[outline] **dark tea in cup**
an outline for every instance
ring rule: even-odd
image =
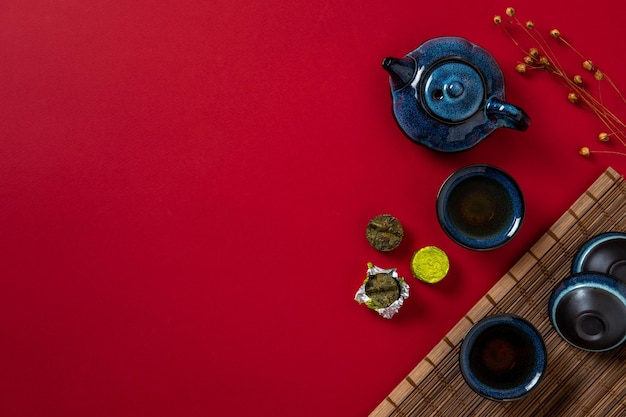
[[[527,321],[514,315],[493,315],[482,320],[472,327],[466,336],[462,344],[460,354],[460,366],[462,375],[468,384],[474,391],[487,398],[495,400],[513,400],[521,398],[528,394],[539,382],[545,372],[546,364],[546,352],[544,343],[538,331]]]
[[[440,190],[437,199],[437,215],[441,226],[449,237],[462,246],[476,250],[486,250],[496,248],[506,243],[516,234],[520,227],[524,216],[524,203],[521,191],[513,179],[505,172],[497,168],[486,165],[472,165],[460,169],[454,173],[445,181]]]

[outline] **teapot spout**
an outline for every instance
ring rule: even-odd
[[[385,70],[390,74],[391,82],[394,88],[395,89],[399,89],[409,84],[414,79],[417,65],[414,59],[409,57],[401,58],[401,59],[390,57],[388,57],[383,60],[382,65]]]

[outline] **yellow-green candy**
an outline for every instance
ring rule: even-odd
[[[437,247],[433,246],[427,246],[417,251],[413,256],[411,263],[411,269],[414,276],[420,280],[429,283],[435,283],[440,281],[447,275],[449,268],[449,260],[445,252]]]

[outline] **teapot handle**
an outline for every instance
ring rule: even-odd
[[[527,129],[530,123],[530,119],[524,110],[506,102],[502,101],[497,98],[492,96],[487,101],[485,105],[485,112],[488,118],[496,123],[497,127],[505,127],[523,131]]]

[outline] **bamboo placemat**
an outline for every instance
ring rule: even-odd
[[[567,344],[554,330],[548,318],[547,305],[551,292],[560,281],[569,275],[573,256],[581,244],[596,234],[611,231],[626,232],[626,185],[622,176],[609,167],[538,241],[458,323],[371,413],[369,417],[396,416],[488,417],[493,416],[536,417],[541,416],[579,416],[626,417],[626,349],[621,347],[609,352],[593,353],[582,351]],[[512,313],[523,317],[532,323],[542,334],[548,351],[548,372],[536,390],[522,400],[511,402],[496,402],[484,399],[472,391],[463,380],[458,365],[458,356],[462,339],[473,324],[485,316],[499,313]]]

